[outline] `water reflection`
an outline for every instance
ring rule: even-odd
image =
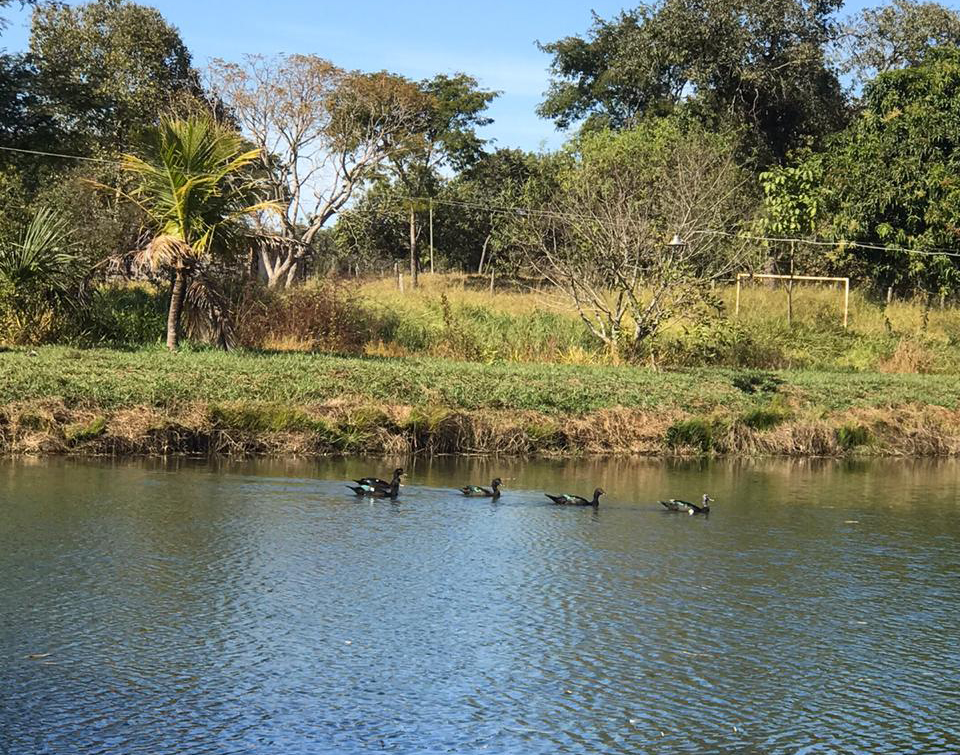
[[[78,463],[64,460],[0,464],[0,753],[395,752],[956,753],[960,748],[958,650],[951,638],[960,616],[960,529],[956,517],[960,477],[956,463],[843,463],[828,461],[665,462],[645,461],[516,462],[473,459],[347,459],[318,461]],[[342,484],[365,473],[382,476],[399,463],[410,472],[398,502],[357,500]],[[664,497],[695,498],[706,491],[718,500],[709,518],[672,515],[655,502]],[[597,510],[551,506],[543,491],[588,494],[598,485],[608,492]],[[495,475],[505,480],[501,501],[465,499],[452,490],[467,483],[488,484]]]

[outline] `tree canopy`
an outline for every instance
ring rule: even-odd
[[[908,254],[891,250],[850,250],[850,262],[866,266],[865,272],[880,286],[891,286],[905,290],[942,291],[960,285],[960,268],[957,258],[934,254],[939,249],[960,249],[960,49],[946,48],[928,54],[920,65],[881,74],[866,87],[863,114],[844,132],[838,136],[827,153],[824,190],[830,200],[835,234],[844,239],[921,250],[929,254]]]
[[[177,29],[167,22],[157,9],[125,0],[97,0],[76,6],[54,3],[40,5],[34,10],[30,46],[31,59],[37,70],[37,91],[62,132],[71,136],[75,142],[74,148],[123,150],[137,130],[152,125],[178,95],[197,95],[200,91],[198,75],[192,67],[191,56]]]
[[[852,75],[856,83],[861,85],[879,74],[900,68],[919,65],[931,51],[941,46],[957,46],[960,42],[960,13],[935,2],[916,2],[912,0],[893,0],[889,4],[874,8],[867,8],[846,21],[841,30],[837,45],[837,55],[841,72]]]
[[[746,143],[765,161],[781,158],[806,137],[821,137],[842,125],[846,113],[840,83],[826,60],[825,46],[832,36],[832,16],[843,0],[659,0],[607,20],[595,16],[590,33],[540,45],[552,57],[553,82],[538,112],[564,128],[584,120],[588,126],[627,127],[646,115],[669,112],[682,105],[693,110],[706,124],[745,128]]]

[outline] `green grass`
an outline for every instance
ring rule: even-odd
[[[741,372],[727,369],[697,369],[669,372],[622,366],[456,362],[434,358],[351,358],[292,353],[271,355],[247,352],[185,351],[171,355],[159,347],[130,352],[101,349],[81,350],[44,346],[32,354],[24,348],[0,352],[0,403],[56,398],[71,406],[88,405],[107,408],[140,405],[171,407],[187,403],[255,402],[262,405],[297,406],[350,397],[371,404],[399,404],[428,408],[534,410],[554,416],[575,415],[615,406],[649,409],[674,408],[701,415],[718,406],[735,413],[769,406],[769,393],[748,394],[733,385]],[[879,407],[912,404],[930,404],[954,409],[960,406],[960,382],[954,376],[812,371],[779,371],[779,394],[796,403],[833,411],[856,407]],[[286,414],[280,417],[254,419],[258,422],[296,423],[297,415]]]
[[[310,282],[290,294],[238,306],[246,315],[236,324],[240,342],[265,351],[364,354],[368,356],[458,360],[467,362],[598,366],[622,364],[626,358],[594,337],[569,301],[552,289],[516,285],[492,293],[461,275],[424,275],[417,291],[398,292],[393,280]],[[771,371],[960,374],[960,307],[926,308],[920,301],[896,301],[887,306],[853,290],[848,329],[841,327],[841,293],[835,288],[797,287],[792,328],[786,325],[784,291],[751,284],[742,290],[740,314],[734,315],[734,288],[717,287],[718,308],[696,308],[669,322],[640,351],[640,362],[668,369],[727,368],[743,371],[742,390],[747,393],[773,392],[777,387],[764,376]],[[168,292],[141,283],[97,288],[79,320],[53,323],[46,331],[50,342],[130,348],[154,347],[163,340]],[[8,320],[0,310],[0,343],[17,343],[17,334],[3,328]]]

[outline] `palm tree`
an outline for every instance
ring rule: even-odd
[[[271,203],[255,201],[256,184],[248,168],[261,154],[257,149],[251,150],[239,134],[218,124],[210,116],[201,115],[185,118],[166,118],[149,133],[143,157],[125,154],[122,167],[135,178],[136,187],[128,196],[144,211],[155,234],[147,246],[138,253],[138,261],[156,270],[168,269],[174,273],[167,324],[167,346],[171,351],[178,347],[181,314],[190,279],[207,258],[239,231],[241,218],[272,207]]]
[[[74,304],[79,296],[79,280],[78,259],[72,248],[69,229],[65,220],[52,208],[42,207],[35,212],[28,223],[22,227],[17,240],[0,244],[0,298],[9,297],[8,311],[12,321],[14,340],[21,341],[38,340],[52,325],[61,306]]]

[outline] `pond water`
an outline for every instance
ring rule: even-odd
[[[501,753],[958,753],[960,746],[960,468],[956,463],[741,462],[737,463],[416,461],[396,502],[355,499],[342,482],[364,474],[388,475],[394,461],[350,459],[295,463],[82,463],[63,460],[0,462],[0,754],[51,753]],[[656,503],[662,497],[696,498],[707,491],[717,500],[709,517],[670,514]],[[590,494],[597,484],[608,491],[597,510],[551,506],[542,491]],[[499,474],[507,487],[499,503],[461,497],[449,489],[469,482],[485,484]]]

